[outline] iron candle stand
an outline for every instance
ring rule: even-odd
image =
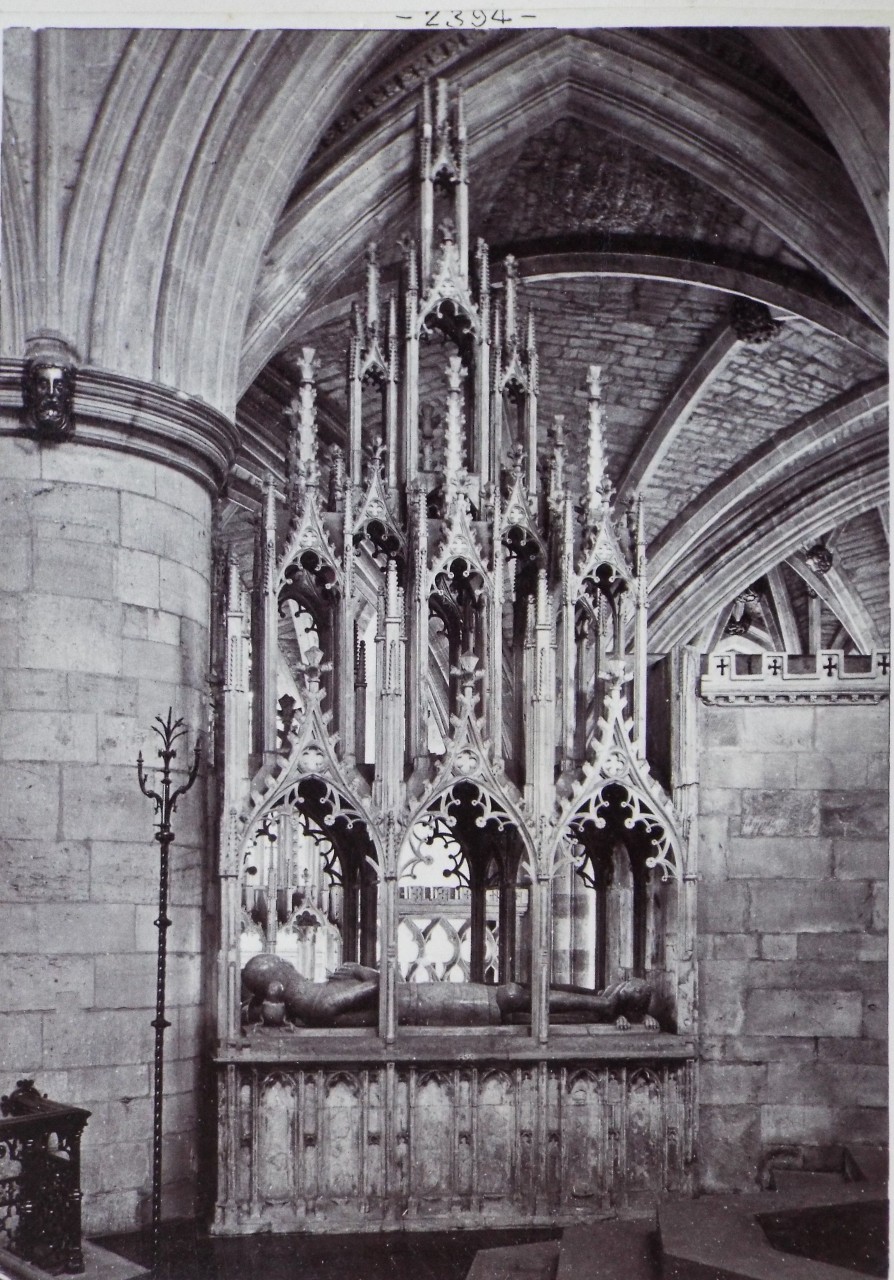
[[[168,917],[169,852],[175,836],[171,826],[171,819],[178,801],[193,785],[197,777],[200,759],[200,743],[196,743],[192,762],[186,783],[172,790],[171,765],[178,755],[175,745],[187,732],[182,719],[173,721],[170,707],[166,721],[157,715],[152,728],[162,741],[157,754],[163,762],[160,793],[149,788],[143,766],[142,751],[138,754],[137,767],[139,784],[143,794],[154,802],[158,821],[155,837],[160,846],[159,887],[159,910],[155,925],[159,931],[156,992],[156,1015],[151,1025],[155,1029],[154,1063],[152,1205],[152,1272],[155,1277],[159,1274],[162,1182],[162,1118],[163,1096],[164,1032],[170,1024],[165,1017],[165,998],[167,951],[167,931],[172,922]]]

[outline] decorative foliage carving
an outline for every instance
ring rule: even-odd
[[[804,558],[809,568],[820,577],[826,575],[833,566],[834,558],[832,551],[823,543],[817,543],[804,552]]]
[[[737,297],[732,302],[730,312],[730,324],[738,340],[750,346],[761,346],[770,341],[777,333],[781,326],[772,317],[768,307],[764,304],[745,297]]]
[[[484,235],[507,243],[565,231],[626,235],[639,233],[707,241],[716,235],[726,244],[746,218],[741,209],[678,167],[618,135],[564,117],[527,140],[523,151],[507,175],[501,175],[499,192],[484,223]],[[745,237],[740,234],[743,249],[748,247]]]

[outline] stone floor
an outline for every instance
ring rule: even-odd
[[[860,1223],[848,1229],[854,1238],[846,1241],[845,1222],[828,1225],[837,1249],[814,1250],[818,1227],[807,1223],[807,1245],[785,1221],[788,1211],[805,1209],[823,1215],[823,1206],[867,1207],[885,1214],[887,1153],[867,1148],[858,1161],[851,1151],[842,1173],[824,1173],[775,1170],[775,1190],[729,1197],[669,1198],[644,1218],[604,1220],[550,1231],[490,1231],[327,1236],[270,1235],[212,1238],[191,1223],[169,1224],[163,1229],[160,1280],[660,1280],[776,1280],[781,1274],[796,1280],[835,1280],[849,1276],[885,1274],[885,1221],[872,1227],[879,1239],[868,1252],[860,1241]],[[151,1259],[151,1238],[147,1232],[102,1238],[98,1243],[129,1262],[149,1266]],[[797,1245],[795,1252],[778,1253],[758,1223],[765,1216]]]
[[[466,1280],[478,1251],[557,1239],[560,1231],[493,1231],[426,1233],[393,1233],[378,1235],[309,1236],[265,1235],[213,1238],[197,1231],[191,1223],[166,1227],[163,1235],[160,1280]],[[151,1242],[147,1233],[103,1237],[98,1243],[144,1265],[151,1263]]]

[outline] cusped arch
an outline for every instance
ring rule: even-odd
[[[410,813],[402,846],[406,846],[410,834],[417,825],[430,817],[441,817],[450,829],[454,825],[450,811],[451,806],[463,803],[460,799],[449,800],[458,786],[474,787],[479,797],[471,802],[481,810],[474,823],[483,830],[491,822],[498,823],[500,830],[510,826],[517,834],[527,857],[533,859],[535,850],[532,839],[518,804],[514,799],[499,788],[471,772],[456,771],[441,779],[424,797]],[[469,746],[468,752],[475,755],[475,749]]]
[[[323,789],[324,799],[330,806],[329,813],[322,816],[322,827],[335,829],[335,823],[343,823],[342,830],[349,830],[358,823],[363,827],[375,854],[377,870],[383,865],[384,849],[377,827],[362,801],[353,796],[338,782],[333,782],[325,773],[311,770],[304,772],[290,770],[286,780],[274,786],[257,804],[243,813],[241,823],[242,831],[238,853],[238,865],[240,869],[258,833],[275,809],[287,801],[291,804],[290,795],[307,783],[316,783]]]
[[[647,839],[654,852],[645,858],[647,869],[658,869],[663,880],[682,880],[684,873],[684,843],[674,824],[653,795],[626,774],[604,777],[587,794],[567,817],[558,832],[556,844],[557,851],[565,840],[583,825],[589,823],[599,830],[606,830],[611,810],[627,810],[619,815],[622,827]],[[618,757],[618,753],[609,753],[607,763],[610,770]]]

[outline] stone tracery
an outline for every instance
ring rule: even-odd
[[[471,271],[463,104],[449,110],[446,85],[439,83],[433,105],[422,95],[419,241],[407,244],[403,286],[381,326],[379,261],[374,247],[366,257],[365,305],[354,305],[348,367],[348,447],[342,458],[325,457],[317,438],[314,351],[301,351],[299,395],[291,410],[285,538],[272,481],[265,488],[254,581],[249,594],[231,572],[230,655],[248,661],[244,606],[251,614],[250,687],[230,678],[224,696],[225,812],[242,813],[224,831],[222,866],[234,868],[242,915],[226,909],[221,986],[229,991],[226,1024],[236,1062],[244,1056],[232,977],[259,948],[292,961],[317,983],[348,960],[373,977],[378,1031],[367,1025],[368,1055],[397,1055],[413,1023],[436,1015],[409,1012],[406,984],[429,987],[424,1008],[441,1007],[436,984],[469,990],[446,1020],[481,1020],[473,992],[499,991],[503,1018],[543,1056],[559,1053],[550,1025],[600,1016],[553,992],[612,986],[635,976],[660,1012],[665,1034],[691,1022],[691,897],[680,818],[645,762],[646,599],[642,509],[617,525],[605,466],[600,369],[590,367],[582,492],[564,464],[563,425],[556,421],[548,463],[537,449],[538,358],[533,314],[521,324],[513,259],[507,259],[502,296],[491,299],[487,245],[479,241]],[[284,1019],[273,985],[263,1015],[274,1038]],[[685,1074],[691,1052],[684,1041],[663,1049]],[[476,1058],[476,1026],[468,1026],[461,1055]],[[567,1039],[562,1059],[579,1063],[582,1047]],[[300,1052],[333,1055],[318,1038]],[[437,1054],[448,1079],[455,1049]],[[570,897],[564,886],[569,868],[579,886]]]

